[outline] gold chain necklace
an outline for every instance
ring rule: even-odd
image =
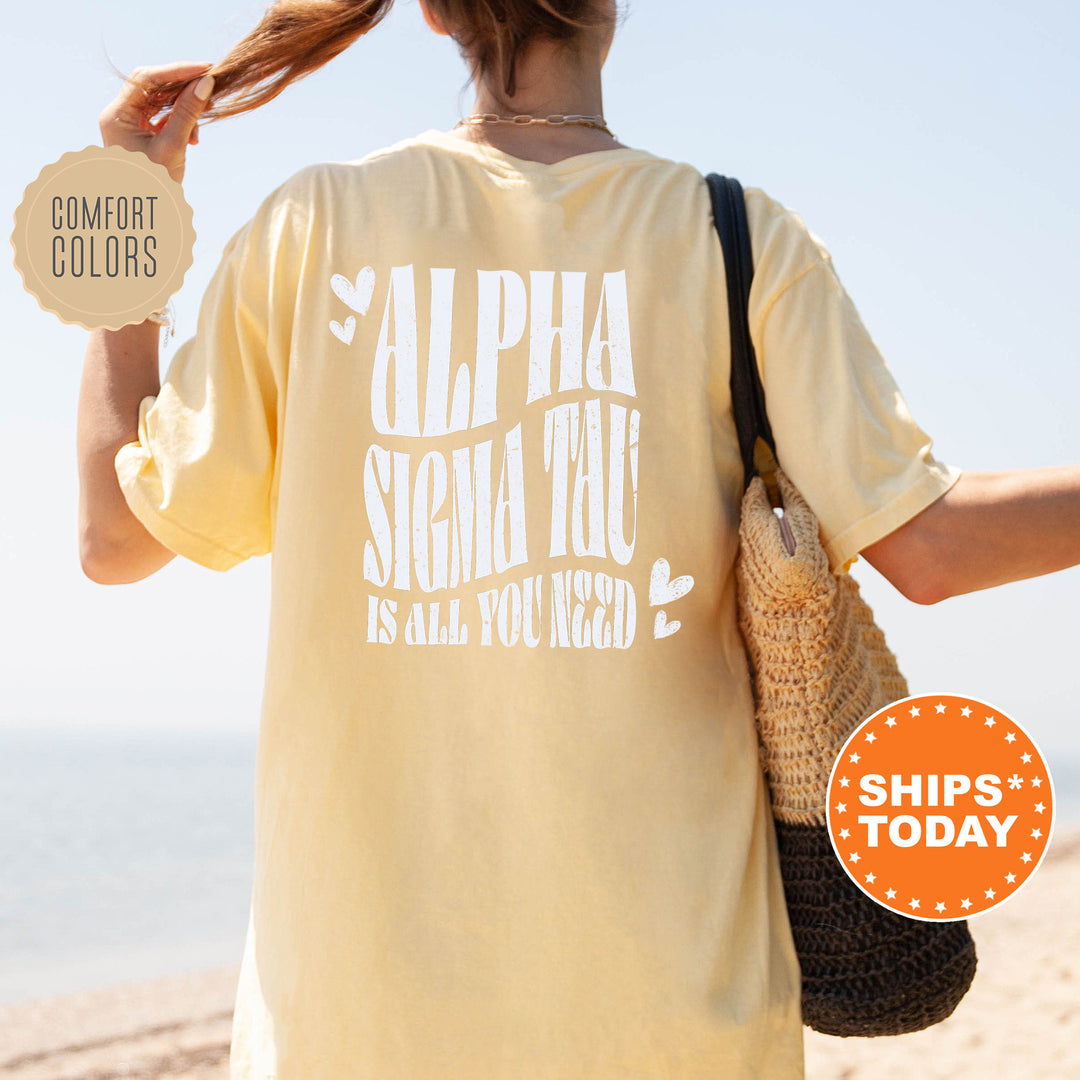
[[[457,125],[505,122],[522,126],[535,123],[541,123],[557,126],[572,124],[578,124],[603,130],[614,139],[616,138],[607,126],[603,115],[565,114],[555,114],[544,117],[534,117],[527,114],[519,114],[512,116],[503,116],[493,113],[478,113],[460,119]]]

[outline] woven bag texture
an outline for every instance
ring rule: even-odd
[[[835,757],[851,732],[873,712],[910,693],[905,680],[852,576],[833,574],[819,539],[817,517],[780,468],[775,471],[787,521],[796,542],[794,556],[787,555],[763,479],[754,477],[743,499],[737,569],[740,626],[754,671],[758,721],[763,761],[770,783],[775,817],[782,821],[824,824],[825,789]]]
[[[973,980],[976,964],[974,944],[965,921],[939,923],[908,919],[877,904],[853,884],[831,849],[825,811],[829,772],[845,740],[866,717],[909,694],[908,686],[852,576],[832,573],[822,545],[816,516],[780,468],[774,474],[796,549],[789,556],[762,477],[753,477],[743,498],[736,572],[740,627],[752,668],[761,760],[770,788],[789,918],[802,972],[803,1023],[827,1034],[870,1036],[918,1031],[951,1015]]]
[[[976,952],[966,922],[927,922],[908,919],[875,903],[851,882],[833,851],[826,826],[777,823],[776,831],[789,918],[802,971],[802,1022],[818,1031],[837,1036],[897,1035],[922,1030],[950,1016],[972,983],[976,968]]]

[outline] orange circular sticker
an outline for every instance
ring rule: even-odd
[[[987,702],[955,694],[929,694],[898,700],[864,721],[847,740],[834,765],[828,788],[827,823],[834,851],[854,883],[877,902],[899,914],[920,920],[951,921],[978,915],[1008,900],[1030,879],[1045,854],[1053,829],[1054,795],[1049,768],[1033,740],[1019,723]]]
[[[69,152],[43,170],[27,188],[15,215],[15,227],[11,236],[15,264],[27,289],[44,309],[54,313],[63,321],[84,327],[116,329],[142,321],[178,291],[192,262],[195,236],[192,213],[181,188],[164,167],[143,154],[118,147],[89,146],[79,152]]]

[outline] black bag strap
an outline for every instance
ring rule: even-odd
[[[744,489],[755,474],[775,468],[775,443],[766,411],[765,398],[749,328],[748,304],[753,274],[753,261],[743,188],[737,179],[711,173],[706,176],[710,192],[714,220],[723,251],[726,271],[730,333],[731,364],[730,379],[731,397],[744,471]],[[772,461],[763,458],[758,442],[760,438],[772,454]]]

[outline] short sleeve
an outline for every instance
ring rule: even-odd
[[[281,347],[271,319],[281,320],[275,306],[288,305],[287,297],[274,296],[273,259],[281,254],[274,236],[276,218],[268,203],[230,239],[202,300],[195,336],[177,348],[157,394],[140,402],[137,441],[122,446],[115,456],[116,476],[129,507],[153,536],[174,552],[210,569],[224,571],[251,557],[269,553],[272,546],[272,502],[283,385]]]
[[[890,370],[863,323],[820,241],[806,230],[798,216],[789,212],[780,230],[796,231],[783,245],[789,250],[780,262],[791,276],[777,287],[766,272],[751,302],[751,323],[778,460],[817,516],[826,553],[834,570],[846,569],[858,552],[894,531],[939,498],[958,480],[961,471],[934,458],[931,438],[914,420]]]

